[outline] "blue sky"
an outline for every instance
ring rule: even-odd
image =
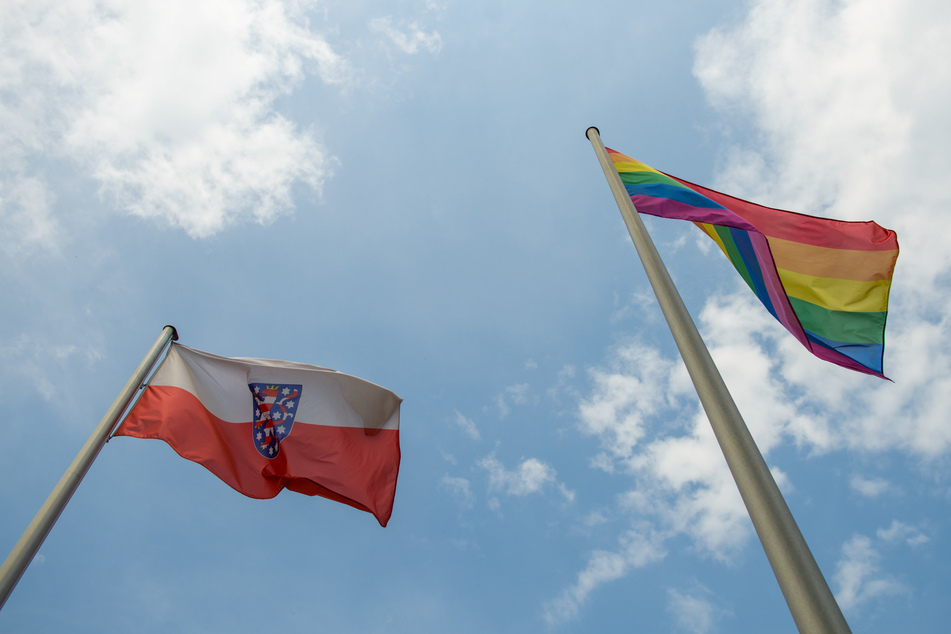
[[[346,506],[285,492],[270,502],[246,499],[160,442],[117,437],[107,445],[0,614],[3,632],[488,632],[795,632],[792,620],[681,364],[584,131],[596,124],[608,146],[678,176],[771,206],[851,220],[872,220],[897,231],[901,245],[886,336],[885,382],[812,359],[759,305],[712,244],[686,222],[645,220],[853,630],[866,632],[939,631],[947,620],[951,430],[948,420],[951,241],[947,231],[951,88],[951,8],[933,0],[766,0],[658,3],[462,2],[97,1],[15,2],[0,5],[0,373],[5,390],[0,488],[0,547],[9,551],[166,322],[177,326],[184,344],[218,354],[288,359],[330,367],[381,384],[402,396],[402,472],[390,526]]]

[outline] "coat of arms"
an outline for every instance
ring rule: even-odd
[[[252,383],[248,385],[253,397],[253,409],[252,430],[254,446],[263,457],[271,459],[278,455],[281,441],[291,433],[302,391],[302,385],[262,383]]]

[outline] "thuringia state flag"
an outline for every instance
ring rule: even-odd
[[[326,497],[371,513],[384,527],[391,516],[400,460],[399,415],[401,399],[390,391],[356,377],[315,366],[291,362],[246,358],[224,358],[174,343],[144,393],[114,435],[162,439],[182,457],[201,464],[240,493],[255,498],[272,498],[285,488],[308,495]]]

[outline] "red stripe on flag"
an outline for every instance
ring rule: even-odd
[[[694,184],[679,178],[671,176],[675,180],[733,211],[759,229],[764,235],[806,244],[830,248],[872,251],[898,250],[897,234],[893,231],[882,227],[873,221],[859,222],[835,220],[766,207]]]
[[[279,455],[271,459],[262,457],[253,446],[252,422],[229,423],[212,415],[193,394],[181,388],[166,386],[150,386],[114,435],[163,440],[184,458],[202,465],[238,492],[253,498],[272,498],[285,488],[308,495],[325,497],[373,514],[382,526],[386,526],[392,512],[400,460],[399,430],[383,430],[308,424],[302,421],[295,421],[291,434],[281,442]]]

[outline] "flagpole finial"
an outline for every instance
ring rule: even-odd
[[[585,134],[586,138],[590,138],[588,134],[591,130],[593,130],[598,133],[598,136],[600,136],[600,132],[598,128],[594,126],[589,126],[586,130]]]
[[[174,326],[170,324],[166,324],[163,328],[171,328],[172,330],[171,340],[173,341],[177,341],[179,340],[179,336],[177,332],[177,330]]]

